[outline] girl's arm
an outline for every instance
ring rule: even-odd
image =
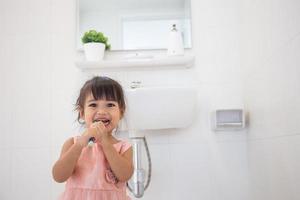
[[[68,139],[63,145],[59,160],[55,163],[52,170],[52,174],[55,181],[61,183],[66,181],[72,174],[75,168],[77,162],[84,147],[87,146],[89,138],[94,136],[97,140],[99,138],[99,134],[97,134],[97,129],[95,128],[89,128],[76,140],[75,144],[73,138]]]
[[[130,179],[133,173],[134,167],[133,169],[132,156],[132,147],[130,148],[125,152],[121,155],[120,155],[109,141],[104,138],[103,138],[101,142],[106,158],[114,174],[118,179],[120,181],[124,182]]]
[[[73,172],[78,159],[84,146],[81,143],[77,142],[75,144],[73,138],[69,138],[64,144],[59,158],[54,165],[52,170],[52,174],[55,181],[60,183],[64,182],[71,176]]]

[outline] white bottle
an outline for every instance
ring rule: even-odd
[[[169,35],[168,48],[167,55],[170,56],[177,56],[184,55],[184,50],[182,37],[180,32],[177,30],[176,25],[177,24],[173,24],[172,28]]]

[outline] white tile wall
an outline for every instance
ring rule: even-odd
[[[0,171],[1,182],[0,183],[1,190],[0,195],[0,199],[10,199],[12,191],[12,187],[11,189],[12,183],[12,173],[10,169],[11,169],[12,165],[12,151],[8,148],[4,147],[0,147],[0,156],[1,160]]]
[[[50,181],[51,179],[50,187],[49,189],[51,193],[50,198],[50,199],[54,200],[58,199],[59,195],[63,192],[65,185],[64,183],[58,183],[53,180],[52,179],[52,173],[51,175],[49,178]],[[59,157],[61,149],[61,145],[57,145],[52,147],[50,150],[50,154],[51,154],[50,158],[51,168],[53,164]],[[52,172],[52,168],[51,171]]]
[[[145,192],[143,199],[149,200],[154,199],[167,199],[170,195],[171,188],[170,186],[172,181],[169,173],[166,173],[166,171],[170,172],[171,171],[173,167],[172,165],[170,153],[170,149],[169,145],[151,144],[149,144],[149,149],[151,154],[152,168],[151,182],[148,188]],[[144,168],[148,171],[148,163],[147,165],[145,154],[144,156],[143,164]],[[133,199],[135,198],[131,195]],[[147,175],[148,177],[148,172]]]
[[[211,199],[212,193],[212,178],[211,176],[212,170],[210,170],[211,165],[210,158],[210,152],[207,144],[200,141],[193,144],[189,144],[188,147],[184,143],[178,144],[171,144],[170,149],[172,168],[169,174],[170,180],[171,180],[169,197],[171,199]]]
[[[50,32],[49,25],[51,25],[51,17],[50,13],[51,9],[51,0],[42,0],[44,1],[33,0],[23,1],[13,0],[9,1],[5,0],[0,2],[1,16],[1,34],[8,36],[17,36],[20,38],[27,35],[33,35],[37,36],[36,39],[42,39],[44,35]]]
[[[8,199],[51,199],[51,192],[50,188],[51,184],[51,179],[48,178],[51,177],[50,148],[12,148],[11,177],[11,192]]]
[[[276,136],[285,134],[286,135],[299,133],[300,107],[299,103],[300,101],[300,97],[297,91],[300,91],[300,81],[299,77],[300,71],[298,66],[300,61],[298,54],[300,50],[300,37],[296,37],[293,42],[288,44],[278,53],[272,57],[270,61],[263,63],[258,62],[262,69],[256,71],[256,73],[260,73],[261,78],[256,78],[253,76],[246,80],[245,88],[246,88],[245,92],[246,100],[250,110],[252,111],[251,129],[253,133],[251,136],[256,138]]]
[[[287,199],[299,199],[298,187],[300,183],[299,164],[300,164],[299,153],[299,146],[300,138],[298,134],[294,136],[285,136],[268,139],[251,140],[249,143],[249,159],[251,175],[250,182],[251,180],[253,198],[258,200],[263,199],[272,199],[276,200]]]
[[[299,149],[297,145],[299,142],[299,122],[300,118],[299,111],[299,84],[300,86],[299,77],[299,50],[300,40],[299,11],[300,5],[298,1],[271,1],[265,0],[260,2],[243,1],[242,6],[242,10],[245,14],[242,19],[243,23],[242,27],[242,57],[244,84],[244,91],[245,107],[249,110],[250,114],[249,139],[248,149],[249,161],[249,173],[251,189],[251,198],[256,200],[269,199],[275,200],[288,199],[299,199],[299,195],[296,190],[299,186]]]
[[[247,153],[247,141],[233,141],[223,141],[221,142],[211,141],[210,145],[211,153],[211,166],[213,173],[213,182],[215,186],[213,189],[213,199],[217,200],[218,199],[248,199],[250,200],[248,188],[249,188],[248,166],[248,162]]]

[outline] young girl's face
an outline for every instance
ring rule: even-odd
[[[93,122],[98,121],[102,121],[105,126],[106,127],[108,132],[110,133],[117,127],[118,123],[122,116],[121,111],[119,107],[118,103],[119,102],[102,99],[95,100],[92,94],[90,94],[85,100],[83,112],[82,111],[80,112],[81,116],[81,118],[85,121],[86,127],[90,127]]]

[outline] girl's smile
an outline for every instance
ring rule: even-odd
[[[95,119],[93,122],[93,123],[96,122],[102,121],[105,126],[108,126],[110,122],[110,120],[105,118],[101,119],[100,117],[99,119]]]

